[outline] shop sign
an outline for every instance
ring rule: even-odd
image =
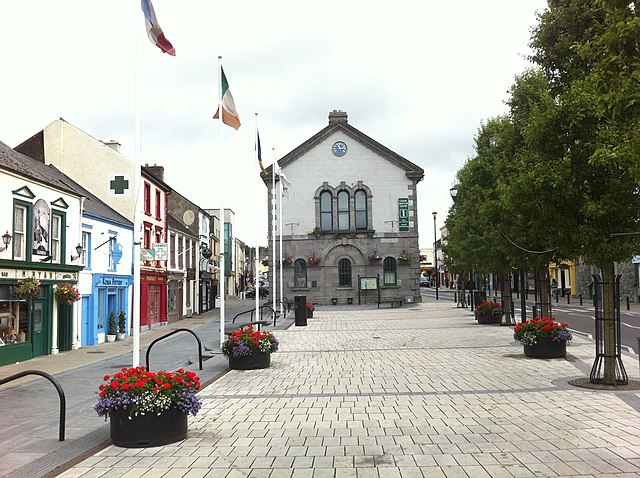
[[[160,261],[164,261],[168,260],[168,244],[166,243],[156,243],[153,248],[153,249],[155,253],[155,260]]]
[[[399,217],[398,215],[399,231],[402,232],[409,232],[409,198],[398,198]]]

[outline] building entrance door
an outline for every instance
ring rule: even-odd
[[[46,348],[47,340],[46,334],[47,330],[45,313],[46,311],[45,304],[45,300],[41,299],[33,299],[32,306],[32,319],[33,323],[31,340],[32,344],[33,357],[47,354]]]

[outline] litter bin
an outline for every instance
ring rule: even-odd
[[[307,315],[306,300],[306,296],[294,296],[295,314],[295,326],[307,326]]]

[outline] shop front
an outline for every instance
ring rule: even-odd
[[[165,272],[158,272],[142,271],[140,278],[140,318],[141,330],[150,329],[153,327],[167,322],[167,284]]]
[[[55,307],[54,292],[57,284],[68,283],[77,283],[77,267],[73,271],[0,268],[0,365],[4,365],[28,360],[34,357],[71,350],[76,332],[74,328],[74,305],[65,304]],[[32,289],[27,292],[15,287],[25,283],[33,285]]]

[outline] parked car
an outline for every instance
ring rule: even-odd
[[[259,290],[259,294],[260,300],[269,296],[269,290],[265,288],[260,287]],[[245,292],[245,298],[255,298],[255,289],[250,289]]]
[[[425,276],[420,276],[420,286],[423,287],[429,287],[430,285],[429,279]]]

